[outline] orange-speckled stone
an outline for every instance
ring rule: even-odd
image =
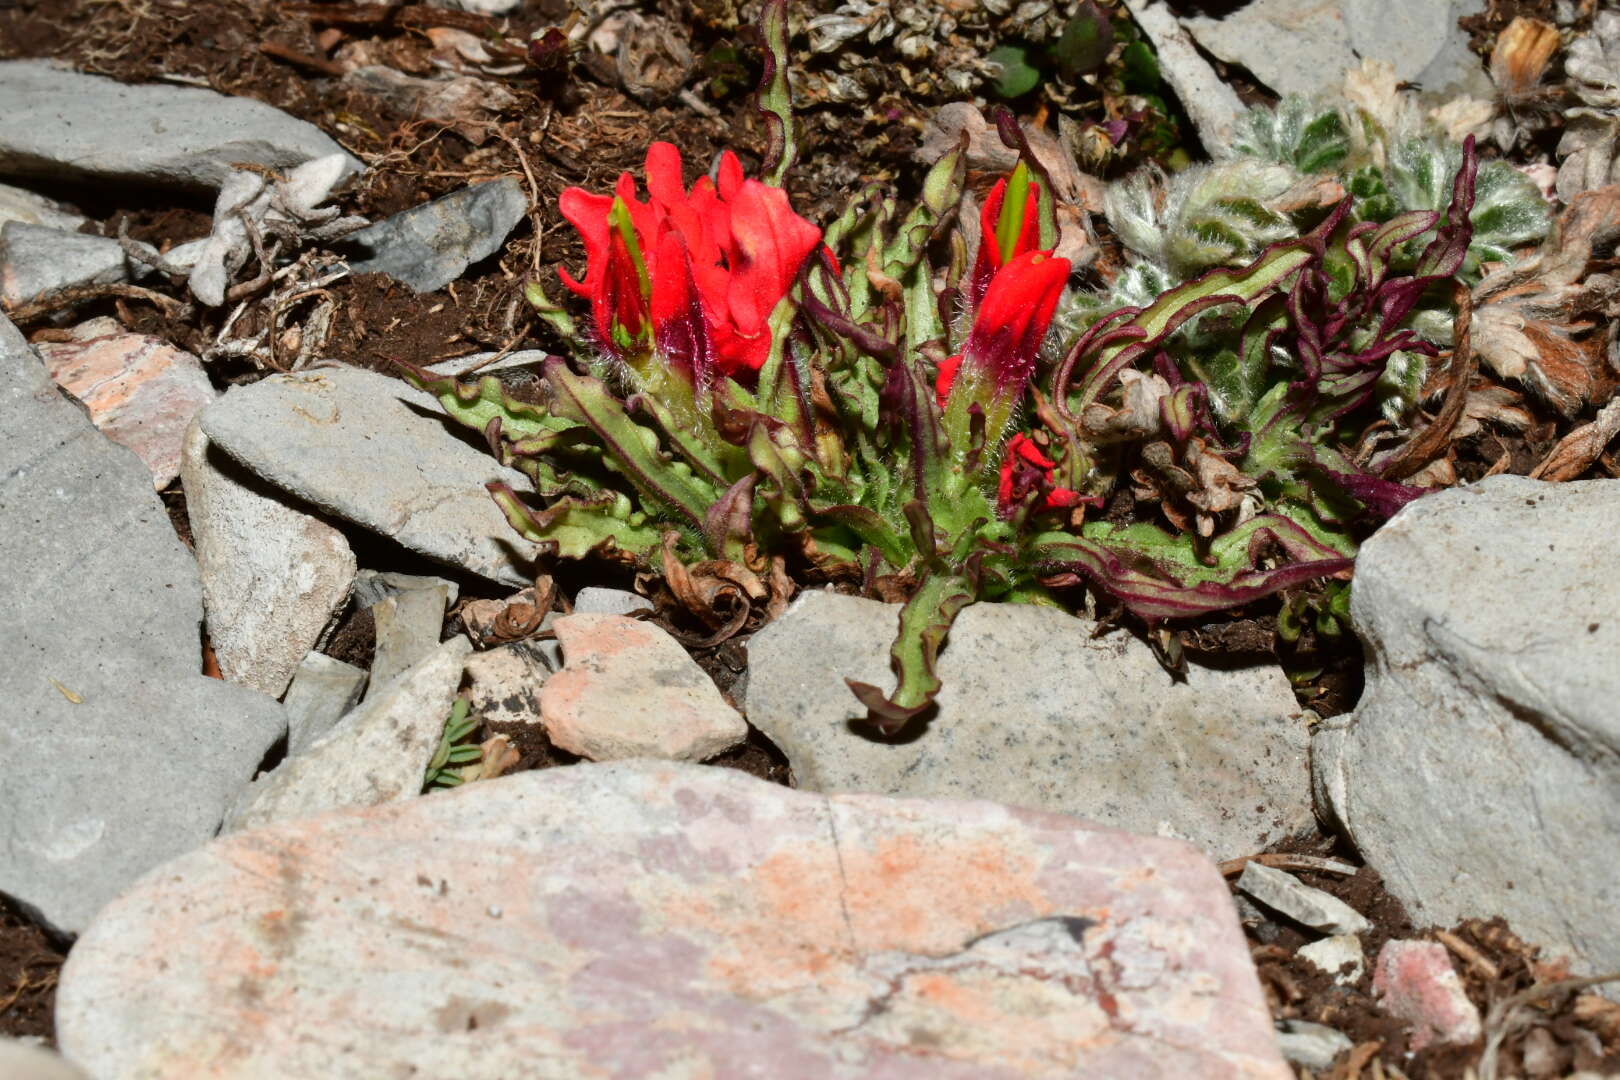
[[[155,488],[163,489],[179,475],[184,435],[195,414],[217,396],[198,358],[154,337],[123,332],[112,319],[94,320],[79,329],[79,340],[60,343],[42,343],[36,346],[55,381],[85,404],[93,422],[107,437],[137,453],[152,474]]]
[[[849,1080],[1011,1080],[1032,1077],[1287,1079],[1267,1011],[1220,872],[1191,845],[1094,827],[1073,818],[992,804],[798,793],[726,769],[638,760],[529,772],[407,802],[310,818],[225,837],[154,871],[104,911],[71,951],[58,996],[57,1031],[64,1052],[97,1076],[176,1078],[390,1077]]]
[[[554,629],[563,654],[564,669],[547,679],[541,692],[541,719],[553,744],[595,761],[642,757],[701,761],[741,743],[747,736],[746,723],[684,649],[659,626],[622,615],[578,613],[557,619]]]

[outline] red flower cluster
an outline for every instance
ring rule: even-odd
[[[744,177],[739,161],[729,150],[721,156],[717,183],[704,176],[686,190],[678,148],[662,141],[649,147],[645,170],[649,202],[639,201],[633,176],[621,173],[612,197],[570,187],[559,196],[560,212],[581,234],[588,262],[583,283],[560,270],[564,285],[591,301],[596,330],[603,347],[622,360],[642,359],[654,348],[668,364],[688,372],[699,387],[716,375],[745,378],[760,370],[770,351],[769,317],[792,283],[806,257],[820,244],[821,230],[792,211],[784,191]]]
[[[1057,464],[1044,454],[1034,440],[1019,432],[1009,440],[1001,466],[997,502],[999,513],[1005,517],[1034,490],[1048,489],[1039,509],[1056,509],[1076,506],[1083,500],[1077,491],[1054,486],[1053,472]]]

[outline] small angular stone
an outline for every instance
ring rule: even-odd
[[[559,617],[554,625],[565,666],[545,682],[541,697],[542,719],[554,745],[597,761],[641,756],[694,761],[710,758],[742,742],[747,737],[747,722],[723,700],[718,689],[678,643],[659,627],[624,615],[576,614]]]
[[[1308,729],[1286,679],[1276,664],[1219,669],[1188,663],[1185,679],[1171,678],[1148,647],[1127,633],[1098,634],[1094,621],[1033,605],[981,603],[961,612],[939,657],[938,711],[914,737],[881,740],[854,719],[866,716],[845,679],[859,679],[889,691],[895,684],[889,658],[900,606],[810,589],[748,642],[747,716],[787,757],[798,785],[820,791],[872,791],[918,797],[984,798],[1067,813],[1128,830],[1189,840],[1219,859],[1239,857],[1315,826],[1309,787]]]
[[[651,611],[655,609],[653,603],[645,597],[625,590],[599,587],[587,587],[579,590],[574,602],[574,613],[631,615],[639,611]]]
[[[1352,1049],[1354,1045],[1351,1039],[1341,1032],[1326,1025],[1295,1019],[1279,1021],[1277,1039],[1278,1045],[1284,1057],[1291,1063],[1318,1070],[1330,1068],[1339,1055]]]
[[[303,753],[360,701],[367,684],[368,671],[312,650],[300,663],[283,700],[288,716],[288,736],[287,757],[293,757]]]
[[[448,593],[442,584],[410,589],[387,596],[370,608],[374,619],[376,644],[371,672],[373,686],[383,686],[437,648],[441,639]]]
[[[390,683],[375,690],[363,705],[349,713],[298,757],[285,759],[274,771],[247,786],[227,817],[222,832],[247,829],[342,807],[370,806],[393,800],[414,798],[421,793],[427,766],[441,738],[471,645],[457,636]]]
[[[471,713],[478,715],[486,722],[541,724],[540,692],[551,672],[544,659],[527,642],[518,642],[468,656],[465,671]]]
[[[1289,873],[1251,861],[1246,863],[1236,886],[1257,901],[1305,926],[1330,934],[1358,934],[1371,928],[1368,921],[1348,905],[1324,891],[1307,886]]]
[[[37,347],[55,381],[87,406],[93,423],[113,441],[134,451],[150,469],[155,490],[164,488],[179,475],[185,433],[197,413],[217,396],[198,358],[154,337],[124,332],[115,319],[99,317],[76,328],[74,342],[43,343]]]
[[[1327,974],[1333,975],[1336,984],[1346,986],[1355,984],[1365,971],[1365,957],[1359,937],[1354,934],[1340,934],[1330,936],[1303,946],[1297,950],[1297,955]]]
[[[342,532],[288,503],[281,493],[213,447],[194,421],[185,437],[181,469],[187,511],[202,582],[209,639],[224,679],[279,697],[286,691],[293,675],[347,597],[356,567],[355,556]]]
[[[109,907],[69,955],[57,1000],[57,1033],[65,1052],[97,1076],[188,1076],[229,1046],[230,1077],[365,1080],[392,1076],[636,1080],[758,1075],[773,1080],[1288,1080],[1264,1000],[1217,867],[1186,844],[1099,828],[1078,819],[991,804],[795,792],[724,768],[637,761],[528,771],[432,796],[231,834],[151,875]]]
[[[1415,1053],[1432,1044],[1466,1045],[1482,1038],[1482,1025],[1478,1010],[1466,994],[1445,947],[1436,941],[1390,940],[1381,948],[1374,967],[1373,986],[1381,1005],[1393,1015],[1413,1025],[1407,1049]]]
[[[457,436],[434,398],[401,381],[366,370],[337,366],[288,375],[276,375],[228,393],[203,412],[199,421],[210,440],[265,479],[314,507],[373,530],[429,558],[520,588],[533,580],[528,567],[536,548],[513,531],[483,486],[494,479],[524,487],[528,480]]]
[[[39,225],[75,233],[88,219],[58,203],[27,189],[0,183],[0,225],[13,221],[28,225]]]
[[[344,242],[366,254],[350,263],[351,273],[384,273],[419,293],[435,291],[459,278],[469,265],[494,253],[528,210],[528,198],[520,180],[508,177],[471,186],[420,206],[414,207],[345,238]]]
[[[130,259],[117,240],[17,221],[6,221],[0,228],[0,302],[9,308],[77,286],[125,282],[146,272],[144,265]],[[140,245],[153,254],[157,252],[148,245]]]

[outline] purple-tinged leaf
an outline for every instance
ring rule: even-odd
[[[958,613],[975,600],[977,584],[966,576],[937,572],[927,575],[900,611],[897,637],[891,649],[891,667],[898,679],[894,695],[886,695],[874,685],[846,679],[851,690],[869,711],[868,721],[883,734],[893,736],[930,708],[942,684],[937,674],[937,655]]]

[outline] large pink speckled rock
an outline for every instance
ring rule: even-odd
[[[1288,1078],[1225,885],[1215,866],[1188,844],[1092,827],[1073,818],[990,804],[802,794],[716,767],[637,761],[529,772],[407,802],[316,817],[228,836],[154,871],[102,912],[69,955],[57,1001],[57,1035],[64,1053],[96,1076],[156,1078],[421,1077],[632,1080],[767,1077],[773,1080],[1009,1080],[1031,1077]]]
[[[554,628],[565,666],[545,682],[540,697],[541,719],[553,744],[597,762],[642,757],[695,761],[710,758],[744,741],[748,727],[739,713],[724,701],[716,685],[669,634],[656,625],[622,615],[599,613],[577,613],[557,618]]]
[[[92,320],[74,329],[76,341],[36,345],[55,381],[87,405],[93,424],[112,440],[135,452],[148,467],[156,489],[163,489],[179,475],[184,435],[195,414],[217,396],[198,358],[157,338],[124,332],[115,320],[105,318]]]

